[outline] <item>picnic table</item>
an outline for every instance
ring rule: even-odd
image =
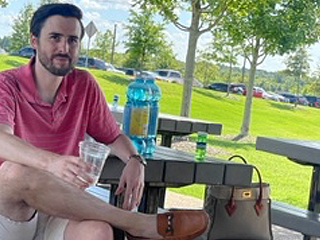
[[[218,184],[232,184],[248,185],[251,183],[252,171],[252,166],[240,163],[232,162],[214,158],[208,158],[203,162],[198,162],[194,161],[194,155],[186,152],[161,146],[157,146],[156,150],[153,156],[147,159],[148,164],[145,170],[145,188],[143,198],[138,210],[147,213],[156,213],[159,206],[163,207],[164,196],[163,192],[168,187],[180,187],[196,183],[211,185]],[[110,203],[118,206],[120,199],[115,196],[114,192],[117,186],[124,164],[121,160],[114,156],[109,156],[101,175],[99,182],[102,186],[105,184],[111,184],[110,197]]]
[[[290,160],[302,165],[313,166],[313,173],[312,173],[308,207],[308,212],[302,211],[296,208],[292,208],[287,204],[284,208],[282,204],[275,206],[279,211],[275,212],[276,216],[279,216],[279,219],[285,219],[285,214],[291,217],[290,222],[286,221],[286,222],[279,221],[279,224],[286,226],[294,230],[304,231],[310,234],[312,236],[305,234],[304,240],[317,239],[313,236],[320,236],[320,214],[320,192],[320,141],[278,138],[270,137],[258,137],[256,143],[256,149],[285,156]],[[293,217],[297,216],[297,221],[294,221]]]
[[[171,147],[172,140],[173,136],[183,136],[187,135],[201,131],[211,134],[216,135],[220,135],[222,130],[222,124],[203,120],[185,117],[178,116],[169,114],[159,113],[158,124],[158,132],[161,136],[161,145],[164,146]],[[123,116],[123,112],[124,108],[122,106],[118,106],[117,109],[110,108],[112,113],[118,123],[122,123]]]

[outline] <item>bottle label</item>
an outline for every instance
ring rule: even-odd
[[[149,108],[132,108],[130,124],[130,135],[143,136],[147,137],[148,131],[149,111]]]
[[[196,144],[196,148],[199,149],[206,149],[206,142],[197,142]]]

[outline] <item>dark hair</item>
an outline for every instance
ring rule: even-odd
[[[39,37],[40,35],[41,30],[47,18],[52,17],[50,16],[58,15],[66,17],[74,17],[78,19],[81,26],[81,34],[80,39],[82,39],[84,35],[84,27],[82,21],[81,21],[83,16],[82,11],[76,6],[71,4],[63,3],[53,3],[51,4],[46,4],[39,7],[34,14],[31,20],[30,27],[30,31],[35,37]]]

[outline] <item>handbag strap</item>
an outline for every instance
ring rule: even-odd
[[[263,197],[262,181],[262,177],[260,171],[256,166],[252,165],[253,168],[256,172],[258,177],[259,187],[259,196],[256,202],[255,206],[255,210],[258,216],[259,214],[260,216],[260,211],[263,207],[262,201]],[[234,155],[230,157],[229,156],[228,161],[234,160],[232,159],[237,158],[238,158],[242,160],[245,164],[248,164],[247,160],[242,156],[240,155]],[[233,196],[234,189],[233,187],[231,198],[233,198]],[[232,200],[230,199],[231,200],[230,203],[233,202],[233,199]]]

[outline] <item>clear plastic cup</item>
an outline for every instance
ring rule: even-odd
[[[89,164],[90,168],[89,175],[93,180],[93,181],[92,185],[96,185],[98,181],[104,165],[107,157],[110,151],[109,147],[101,143],[89,141],[80,141],[79,146],[80,158],[84,161]]]

